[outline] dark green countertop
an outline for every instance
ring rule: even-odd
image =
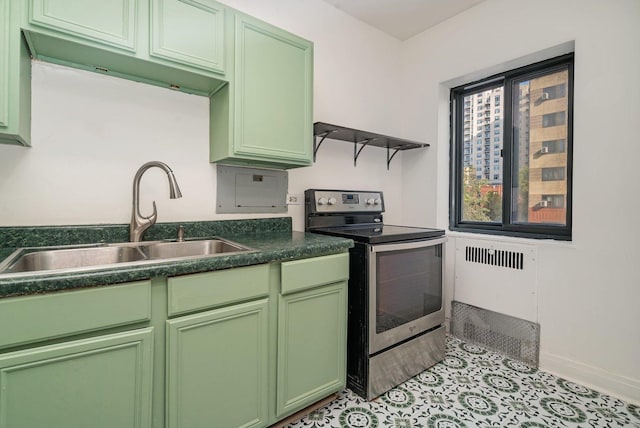
[[[186,259],[122,266],[114,265],[72,273],[55,272],[0,276],[0,297],[6,297],[141,280],[159,276],[170,276],[195,273],[263,263],[276,262],[340,252],[353,246],[352,240],[291,230],[291,218],[281,218],[157,224],[147,231],[144,240],[174,239],[178,225],[184,225],[186,238],[206,238],[219,237],[256,249],[252,252],[193,259]],[[17,248],[35,246],[67,245],[103,242],[126,242],[128,238],[128,225],[96,225],[92,226],[24,227],[0,228],[0,263]]]

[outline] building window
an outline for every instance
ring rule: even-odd
[[[552,195],[542,195],[541,203],[539,204],[540,208],[559,208],[561,209],[565,207],[565,199],[564,195],[558,195],[554,194]]]
[[[564,153],[566,149],[565,150],[566,144],[566,139],[559,139],[557,140],[547,140],[542,142],[541,152],[542,154],[547,153]]]
[[[565,116],[566,111],[560,111],[558,112],[550,113],[542,115],[542,127],[544,128],[554,126],[565,125]]]
[[[542,101],[560,98],[566,97],[566,83],[556,85],[543,88],[541,98]]]
[[[571,240],[572,184],[573,54],[569,54],[507,72],[451,89],[452,133],[450,226],[452,230],[547,239]],[[504,107],[491,109],[494,126],[494,155],[500,151],[501,158],[493,157],[494,167],[491,175],[487,164],[481,170],[464,157],[464,105],[474,100],[487,99],[499,104],[504,96]],[[562,153],[562,156],[544,156],[550,153]],[[544,102],[553,99],[553,103]],[[499,124],[504,120],[504,127]]]
[[[547,168],[541,168],[541,181],[558,181],[565,180],[565,167],[549,167]]]

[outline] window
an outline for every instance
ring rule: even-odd
[[[565,179],[565,167],[549,167],[547,168],[541,168],[541,181],[559,181]]]
[[[566,96],[566,83],[562,83],[557,85],[546,87],[542,89],[541,101],[549,100],[553,99],[562,98]]]
[[[561,125],[565,125],[565,111],[553,112],[555,113],[544,114],[542,117],[542,128]]]
[[[547,140],[542,142],[541,153],[564,153],[565,151],[566,143],[566,139],[560,139],[556,140]]]
[[[564,195],[543,195],[541,199],[540,208],[564,208],[564,199],[565,201]]]
[[[452,121],[450,224],[452,230],[547,239],[571,240],[572,176],[573,53],[507,72],[451,89]],[[464,157],[463,104],[481,100],[493,100],[496,106],[502,102],[502,106],[493,110],[493,169],[485,161],[484,168],[479,168]]]

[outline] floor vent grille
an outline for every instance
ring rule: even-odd
[[[474,246],[466,246],[465,251],[465,260],[471,262],[514,269],[520,270],[524,270],[524,254],[521,252],[501,250],[490,248],[486,248]]]
[[[454,336],[464,341],[482,346],[505,355],[534,367],[538,367],[539,357],[539,346],[540,328],[539,324],[500,313],[465,304],[454,300],[452,306],[451,331]]]

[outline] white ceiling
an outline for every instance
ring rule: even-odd
[[[323,0],[350,15],[400,40],[405,40],[439,23],[476,5],[485,0]]]

